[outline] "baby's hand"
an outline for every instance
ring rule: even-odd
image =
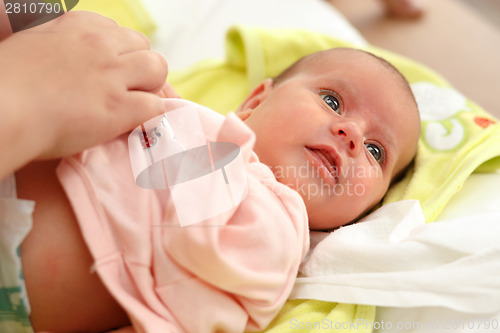
[[[2,109],[15,110],[17,119],[22,119],[26,130],[34,137],[31,146],[38,145],[37,157],[44,158],[53,158],[72,154],[117,136],[158,115],[163,112],[161,100],[157,94],[164,89],[168,70],[166,61],[160,54],[150,51],[150,44],[146,37],[131,29],[119,27],[114,21],[94,13],[86,12],[69,12],[60,18],[15,34],[0,43],[0,51],[2,78],[0,85],[4,96]],[[36,124],[31,129],[27,124]]]
[[[423,13],[423,5],[421,0],[382,0],[386,7],[388,14],[395,17],[404,18],[415,18],[421,16]]]

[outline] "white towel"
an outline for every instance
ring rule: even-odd
[[[336,302],[400,307],[439,306],[469,313],[489,313],[500,310],[500,212],[482,213],[426,224],[418,201],[409,200],[386,205],[368,216],[359,223],[341,228],[331,233],[313,233],[311,244],[317,244],[301,267],[300,274],[291,297]]]

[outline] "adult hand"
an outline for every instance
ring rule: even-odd
[[[14,34],[0,43],[1,74],[0,79],[0,100],[2,104],[0,128],[0,177],[33,159],[57,158],[74,153],[112,138],[163,112],[161,100],[157,93],[163,96],[174,95],[173,91],[165,82],[168,70],[166,61],[162,56],[149,50],[150,46],[146,37],[131,29],[119,27],[114,21],[94,13],[86,12],[69,12],[61,17],[39,26]]]

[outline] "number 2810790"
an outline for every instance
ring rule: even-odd
[[[15,3],[9,2],[5,2],[5,8],[6,14],[49,14],[56,13],[54,14],[60,13],[64,11],[60,3],[54,3],[54,4],[42,2],[21,3],[13,2]]]

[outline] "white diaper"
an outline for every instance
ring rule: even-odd
[[[14,175],[11,175],[0,181],[0,332],[5,333],[22,333],[33,332],[29,318],[30,308],[27,296],[22,272],[22,268],[20,258],[20,245],[32,227],[32,215],[35,203],[33,201],[17,199],[15,181]]]

